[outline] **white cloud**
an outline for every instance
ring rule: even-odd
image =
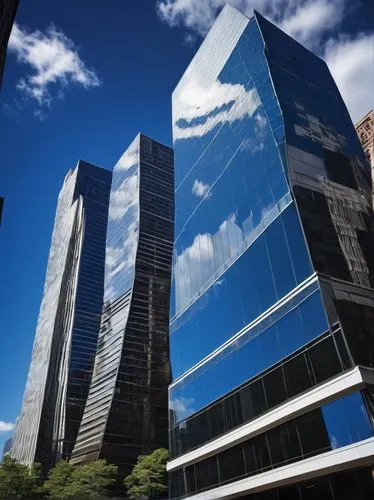
[[[138,180],[137,171],[134,174],[126,178],[118,188],[111,193],[109,209],[109,220],[122,219],[130,209],[133,206],[137,204],[138,200]]]
[[[175,139],[184,139],[194,137],[201,137],[209,132],[219,125],[252,116],[261,103],[258,95],[256,89],[252,89],[246,90],[244,86],[240,84],[230,84],[215,81],[207,93],[197,80],[189,80],[178,95],[178,100],[177,105],[179,110],[176,123],[174,129]]]
[[[223,6],[228,3],[247,15],[251,16],[254,9],[258,9],[262,14],[268,17],[293,35],[302,37],[304,41],[338,24],[342,17],[346,0],[228,0],[159,0],[157,6],[158,15],[161,19],[172,27],[180,25],[185,27],[202,35],[206,34]]]
[[[361,33],[355,38],[351,38],[343,36],[335,40],[329,40],[325,48],[324,57],[337,84],[354,123],[358,122],[374,105],[374,33],[368,34]]]
[[[191,245],[184,249],[180,254],[176,256],[174,267],[174,273],[176,296],[176,310],[178,312],[185,308],[191,301],[201,290],[212,277],[230,257],[234,257],[244,241],[244,234],[240,227],[237,225],[235,215],[231,214],[227,219],[222,222],[217,231],[213,233],[196,234]]]
[[[9,432],[13,430],[15,426],[15,424],[13,423],[2,421],[0,421],[0,433],[5,433]]]
[[[192,193],[196,196],[202,198],[207,194],[210,188],[209,184],[206,184],[202,181],[198,181],[196,178],[193,184],[192,191]]]
[[[195,412],[193,406],[195,401],[194,398],[187,398],[182,396],[182,397],[170,400],[170,410],[176,412],[176,416],[178,420],[182,420],[186,418]]]
[[[117,163],[115,167],[117,169],[124,170],[128,170],[137,164],[139,160],[139,141],[137,137],[131,144],[123,155]]]
[[[73,42],[55,27],[51,26],[44,32],[38,30],[30,32],[15,23],[12,30],[8,46],[9,51],[15,53],[18,61],[31,67],[32,73],[25,76],[17,83],[17,88],[27,96],[37,100],[39,105],[49,105],[54,98],[62,98],[67,87],[71,82],[82,86],[86,89],[100,85],[100,81],[94,70],[87,68],[81,59]],[[58,84],[56,95],[52,94],[52,84]]]
[[[181,26],[200,35],[205,35],[223,6],[228,3],[247,15],[252,15],[254,8],[258,10],[282,29],[325,59],[339,88],[354,122],[360,119],[374,104],[373,82],[374,70],[374,33],[337,34],[349,3],[347,0],[206,0],[158,0],[157,9],[160,19],[172,27]],[[203,130],[204,124],[199,129]]]
[[[313,46],[318,46],[319,38],[322,34],[336,27],[341,21],[343,16],[345,0],[309,0],[305,3],[299,2],[294,12],[280,21],[279,27],[291,36],[295,38],[302,43]]]

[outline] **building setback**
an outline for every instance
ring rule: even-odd
[[[374,181],[374,110],[370,110],[356,125],[356,130],[361,142],[363,148],[366,155],[371,166],[372,187],[373,199],[373,207],[374,205],[374,187],[373,189]]]
[[[168,414],[167,409],[167,388],[170,381],[170,370],[168,352],[169,307],[174,211],[173,180],[173,155],[172,150],[139,133],[114,168],[110,200],[105,269],[105,300],[92,380],[85,410],[71,462],[83,463],[102,458],[118,465],[120,476],[128,474],[136,462],[138,455],[160,447],[167,447]]]
[[[170,498],[311,499],[373,498],[374,439],[373,434],[374,331],[373,222],[370,187],[370,169],[345,105],[325,63],[257,13],[250,18],[226,5],[173,92],[173,136],[175,160],[176,210],[170,333],[172,383],[169,390],[170,420]]]
[[[59,196],[41,306],[39,314],[30,367],[20,416],[18,420],[12,447],[12,456],[21,462],[29,465],[39,461],[47,471],[56,460],[70,457],[77,434],[87,396],[93,368],[93,364],[100,324],[100,317],[103,303],[105,246],[111,176],[111,172],[80,160],[75,170],[70,170],[66,176]]]
[[[19,3],[19,0],[1,0],[0,7],[0,88],[1,86],[3,73],[5,65],[7,49],[8,42],[14,21]]]

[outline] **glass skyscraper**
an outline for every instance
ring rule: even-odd
[[[169,306],[174,218],[173,155],[172,150],[139,133],[114,168],[110,200],[106,252],[104,306],[92,381],[86,406],[72,458],[72,463],[83,463],[102,458],[118,465],[119,473],[122,477],[130,472],[139,454],[149,452],[160,447],[167,447],[168,419],[167,387],[170,382],[170,370],[168,350]]]
[[[170,424],[170,498],[324,499],[373,498],[374,439],[373,435],[374,331],[374,272],[373,220],[370,189],[370,169],[345,106],[325,63],[257,13],[251,19],[229,6],[225,6],[173,93],[173,132],[175,163],[176,211],[170,333],[172,381],[169,390]]]
[[[59,195],[42,300],[38,320],[30,367],[20,416],[18,420],[12,447],[12,456],[25,464],[40,462],[46,470],[57,460],[70,457],[82,416],[90,384],[103,304],[105,247],[111,177],[111,172],[81,160],[75,169],[68,172]]]

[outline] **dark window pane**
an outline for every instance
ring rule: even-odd
[[[287,388],[288,396],[291,397],[304,391],[308,389],[312,384],[305,356],[304,354],[301,354],[286,363],[283,368],[285,376]]]
[[[301,456],[301,450],[296,428],[293,421],[287,424],[276,428],[268,432],[267,435],[269,445],[271,460],[273,465],[291,461]]]
[[[343,369],[346,369],[352,367],[352,363],[348,349],[342,332],[340,328],[338,331],[333,334],[333,337],[337,346],[338,352],[340,356],[341,362],[343,366]]]
[[[370,469],[362,469],[360,470],[354,471],[347,473],[342,473],[331,476],[330,481],[336,499],[341,500],[351,500],[374,499],[374,480],[372,472]]]
[[[320,409],[314,411],[301,416],[295,420],[298,431],[302,449],[303,456],[321,452],[330,449],[330,444],[325,426]]]
[[[356,304],[352,302],[339,299],[336,303],[338,314],[342,327],[345,336],[354,360],[358,364],[374,367],[374,308],[364,305]]]
[[[202,461],[195,464],[195,472],[197,491],[209,488],[217,484],[219,480],[218,477],[218,472],[216,456]]]
[[[185,474],[186,490],[187,495],[196,491],[195,470],[194,464],[190,466],[185,468]]]
[[[209,439],[220,435],[225,432],[225,423],[224,419],[223,406],[222,402],[221,402],[213,406],[212,407],[207,415],[208,425],[207,427],[209,435]],[[206,429],[202,429],[203,433]]]
[[[185,494],[183,480],[183,470],[181,469],[171,473],[169,476],[169,489],[171,497],[172,498],[177,498]]]
[[[218,455],[220,478],[220,483],[237,478],[245,474],[245,467],[244,463],[243,450],[241,445],[238,445]]]
[[[267,407],[262,380],[259,379],[241,390],[240,393],[241,407],[243,415],[243,423],[266,411]]]
[[[335,500],[331,492],[328,478],[324,479],[316,479],[315,481],[311,481],[307,483],[301,483],[300,488],[301,496],[302,500]]]
[[[308,350],[309,357],[312,365],[315,378],[317,383],[324,381],[333,376],[341,371],[341,366],[332,337],[329,337]]]
[[[300,494],[298,486],[293,486],[281,488],[280,488],[278,492],[278,499],[276,500],[300,500]]]
[[[243,421],[241,406],[241,402],[240,395],[236,393],[227,398],[223,401],[223,405],[224,409],[226,430],[229,430],[234,428],[241,424]]]
[[[283,402],[287,399],[287,395],[285,385],[282,369],[282,366],[265,375],[263,379],[266,397],[269,409],[274,407],[279,404]]]
[[[256,438],[250,440],[242,445],[245,459],[246,469],[247,474],[252,474],[258,471],[264,470],[270,466],[270,459],[265,434]]]

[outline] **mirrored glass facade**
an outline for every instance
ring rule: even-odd
[[[225,6],[173,93],[173,139],[174,143],[176,210],[170,331],[172,382],[169,389],[169,407],[172,498],[185,497],[235,480],[229,471],[221,477],[221,469],[240,462],[228,451],[224,467],[215,455],[203,461],[197,457],[228,433],[330,380],[361,365],[374,369],[373,213],[371,208],[370,169],[343,101],[325,63],[257,13],[250,19],[231,7]],[[356,435],[349,441],[350,431],[346,427],[337,439],[341,446],[372,439],[372,435]],[[191,479],[183,461],[190,462],[195,456],[195,477]],[[354,412],[361,407],[359,401],[351,399]],[[307,456],[296,452],[297,461]],[[240,476],[238,464],[235,479]]]
[[[100,325],[100,317],[103,303],[105,247],[111,177],[111,172],[80,160],[75,170],[68,172],[59,196],[42,300],[27,382],[20,416],[18,420],[12,448],[12,455],[21,462],[27,464],[40,461],[47,470],[58,459],[70,457],[79,427],[88,393],[93,367],[93,362]]]
[[[167,447],[168,412],[167,407],[167,388],[170,381],[169,346],[168,336],[170,287],[174,222],[173,167],[173,151],[139,133],[114,168],[110,199],[105,268],[105,300],[92,380],[88,399],[72,458],[72,463],[80,463],[102,458],[119,465],[119,474],[123,476],[129,473],[140,453],[146,453],[160,447]]]

